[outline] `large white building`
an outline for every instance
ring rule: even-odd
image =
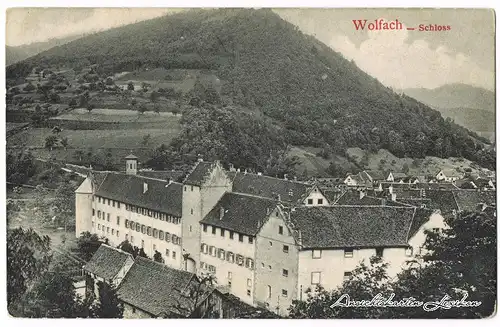
[[[90,231],[108,239],[111,246],[116,246],[126,240],[145,251],[151,258],[158,250],[168,266],[198,273],[212,273],[220,286],[249,304],[265,307],[283,316],[294,299],[303,299],[307,289],[319,284],[330,290],[339,286],[358,264],[374,255],[382,256],[389,264],[389,272],[394,275],[405,266],[405,262],[418,254],[425,239],[424,229],[444,226],[440,215],[432,211],[405,204],[397,204],[382,201],[381,205],[335,205],[317,185],[237,171],[227,171],[217,162],[198,161],[181,183],[143,176],[137,169],[137,157],[128,156],[126,173],[102,172],[90,174],[76,191],[76,233]]]

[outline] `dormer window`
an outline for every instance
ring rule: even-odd
[[[348,248],[344,250],[344,257],[347,258],[352,258],[353,256],[353,250],[352,248]]]

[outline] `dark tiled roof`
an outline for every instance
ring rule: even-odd
[[[161,171],[145,170],[141,170],[136,174],[146,177],[163,180],[168,181],[182,182],[181,178],[183,177],[184,173],[181,171]]]
[[[132,154],[130,154],[126,156],[125,159],[138,159],[138,157]]]
[[[185,184],[197,186],[201,186],[206,178],[210,172],[214,167],[215,163],[211,162],[208,162],[198,161],[195,165],[193,170],[187,175],[183,182]]]
[[[170,183],[167,182],[135,175],[130,175],[118,173],[108,173],[103,181],[97,190],[96,195],[125,203],[142,207],[180,217],[182,216],[182,184],[174,182]],[[147,183],[147,191],[144,193],[144,183]]]
[[[421,226],[428,222],[432,214],[432,210],[427,209],[423,209],[417,208],[414,215],[413,219],[412,224],[409,231],[408,238],[409,239],[414,236]]]
[[[280,200],[284,202],[297,203],[306,196],[311,185],[301,182],[276,178],[272,177],[249,173],[237,172],[229,172],[228,174],[233,182],[233,192],[251,194],[272,199],[277,199],[277,195],[280,195]]]
[[[401,179],[407,177],[407,174],[402,172],[392,172],[392,174],[395,180],[396,179]]]
[[[220,295],[223,300],[227,310],[229,309],[234,316],[229,318],[250,319],[274,319],[281,317],[268,310],[263,308],[257,308],[250,305],[244,302],[239,298],[229,293]]]
[[[290,219],[295,228],[299,230],[302,240],[302,245],[306,248],[386,247],[393,246],[407,246],[409,232],[412,227],[414,214],[416,209],[411,207],[353,206],[335,206],[333,207],[304,207],[298,208],[291,212]]]
[[[107,280],[110,280],[114,278],[126,263],[127,258],[133,259],[132,255],[121,250],[112,247],[105,244],[102,244],[95,253],[90,260],[84,267],[84,271],[85,270]]]
[[[343,192],[340,190],[334,190],[328,189],[330,190],[322,190],[323,193],[329,202],[331,204],[332,204],[337,201],[338,198],[342,196]]]
[[[479,203],[483,203],[489,206],[496,206],[496,192],[494,191],[465,190],[458,190],[453,192],[459,211],[474,211]]]
[[[360,192],[350,191],[346,191],[333,205],[346,205],[369,206],[380,206],[384,205],[389,206],[405,206],[405,204],[393,202],[393,201],[382,198],[366,195],[362,197],[360,196]]]
[[[171,268],[142,257],[137,257],[134,263],[120,285],[117,292],[119,299],[131,305],[156,316],[163,314],[172,314],[176,315],[180,314],[179,310],[175,308],[180,305],[182,308],[186,308],[190,303],[186,299],[181,292],[187,288],[191,283],[195,283],[194,275],[188,272]]]
[[[430,199],[429,208],[435,210],[439,209],[444,214],[450,213],[454,210],[459,210],[454,196],[452,191],[446,190],[426,190],[426,197]]]
[[[203,223],[223,228],[247,235],[256,235],[259,229],[262,225],[272,209],[276,207],[278,201],[270,199],[249,195],[233,193],[225,193],[215,206],[201,221]],[[224,214],[221,220],[220,216],[221,208],[224,208]]]
[[[364,171],[375,181],[380,180],[384,180],[386,177],[383,171],[375,170],[366,170],[368,171]]]

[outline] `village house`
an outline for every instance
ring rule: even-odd
[[[435,179],[438,181],[453,182],[458,180],[464,178],[464,174],[457,171],[453,169],[444,169],[442,170],[441,170],[436,174]]]

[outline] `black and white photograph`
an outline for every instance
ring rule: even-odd
[[[497,309],[495,10],[484,8],[306,8],[14,7],[5,9],[5,68],[6,302],[2,305],[11,325],[28,318],[209,319],[383,319],[493,318]]]

